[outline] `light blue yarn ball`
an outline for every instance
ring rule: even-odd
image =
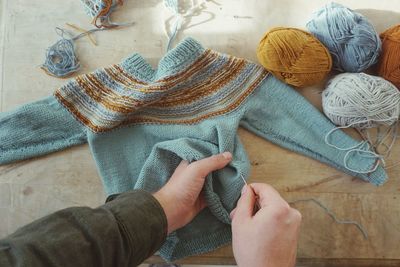
[[[327,47],[331,54],[333,59],[333,67],[339,71],[348,72],[361,72],[377,62],[381,49],[381,41],[376,31],[369,21],[362,15],[337,3],[331,3],[314,13],[312,18],[306,25],[309,31],[315,36]]]

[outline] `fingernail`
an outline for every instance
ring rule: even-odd
[[[243,193],[244,195],[247,190],[247,185],[244,185],[241,191],[242,196],[243,195]]]
[[[233,159],[232,158],[232,154],[229,152],[226,152],[222,153],[223,157],[227,160]]]

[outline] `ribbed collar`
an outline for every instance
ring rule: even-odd
[[[129,73],[137,78],[148,82],[152,82],[164,77],[176,74],[188,66],[203,54],[205,50],[199,42],[192,38],[188,37],[181,42],[173,49],[167,52],[160,60],[157,69],[153,69],[151,66],[140,54],[136,53],[125,59],[120,65]]]

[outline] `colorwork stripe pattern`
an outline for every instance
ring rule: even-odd
[[[171,50],[160,62],[159,68],[155,70],[140,56],[136,54],[119,64],[95,71],[94,73],[82,75],[72,80],[62,87],[56,90],[55,96],[78,120],[94,132],[104,132],[123,125],[139,123],[186,124],[193,124],[214,116],[225,114],[236,109],[252,92],[263,79],[267,76],[267,72],[261,67],[244,59],[237,58],[199,47],[189,39],[176,49],[181,51]],[[177,52],[183,56],[182,61],[170,61]],[[186,64],[185,68],[180,67],[181,64]],[[179,68],[178,73],[173,71]],[[191,57],[189,61],[187,57]]]

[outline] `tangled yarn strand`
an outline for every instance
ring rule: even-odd
[[[51,75],[57,77],[65,77],[73,73],[79,69],[80,65],[78,59],[75,54],[74,47],[73,38],[68,37],[64,37],[66,31],[62,29],[57,27],[56,30],[57,34],[62,38],[53,45],[47,49],[45,57],[45,61],[41,68]]]
[[[128,26],[133,25],[133,21],[132,23],[116,24],[112,27],[106,27],[96,28],[86,31],[74,25],[66,23],[67,25],[77,30],[82,31],[79,35],[73,36],[65,30],[58,27],[56,29],[56,33],[62,38],[47,49],[45,57],[45,61],[42,65],[41,68],[46,71],[46,73],[52,76],[59,77],[63,78],[68,76],[75,72],[80,68],[80,64],[75,52],[74,42],[84,36],[88,35],[90,40],[96,45],[95,41],[91,38],[90,34],[99,31],[107,30],[111,28],[123,26]],[[69,37],[65,37],[66,34]]]
[[[110,19],[110,15],[117,5],[123,5],[123,0],[81,0],[85,8],[86,13],[93,18],[92,23],[98,28],[103,28],[101,27],[109,28],[124,25],[124,24],[113,23]]]
[[[94,32],[104,30],[104,28],[98,28],[87,31],[77,35],[78,36],[72,37],[66,30],[56,27],[56,33],[62,38],[47,49],[45,57],[45,61],[41,67],[47,73],[52,76],[59,77],[63,78],[68,76],[75,72],[80,68],[80,64],[78,59],[75,53],[74,41],[84,36]],[[64,36],[69,35],[69,38]]]

